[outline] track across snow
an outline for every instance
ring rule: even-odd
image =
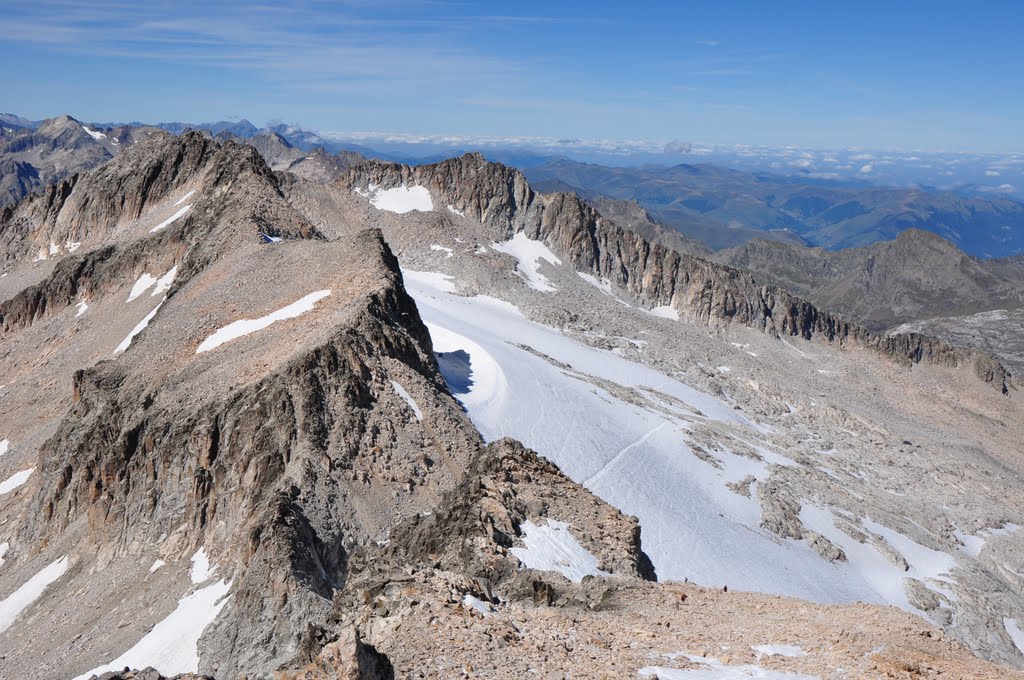
[[[406,272],[405,282],[431,334],[444,373],[475,424],[488,442],[504,436],[514,437],[556,463],[568,475],[616,507],[640,519],[644,549],[651,558],[660,579],[690,580],[701,584],[788,595],[823,602],[889,602],[856,567],[827,562],[802,542],[782,539],[760,527],[760,508],[756,498],[739,495],[725,485],[752,476],[765,479],[770,464],[789,465],[793,462],[759,445],[766,429],[734,410],[731,406],[659,372],[606,351],[581,345],[557,330],[526,319],[512,304],[486,296],[464,297],[453,294],[451,277],[424,272]],[[761,462],[723,449],[715,453],[720,469],[695,456],[687,431],[699,420],[723,422],[764,458]],[[628,401],[616,395],[621,389],[632,393]],[[456,367],[446,360],[457,356]]]

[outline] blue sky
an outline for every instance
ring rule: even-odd
[[[1024,40],[1020,39],[1024,2],[846,2],[465,2],[437,0],[241,3],[6,0],[0,21],[0,57],[4,64],[2,109],[36,119],[67,112],[83,120],[206,121],[246,117],[258,125],[283,119],[317,130],[569,138],[682,140],[698,142],[1005,152],[1024,151]]]

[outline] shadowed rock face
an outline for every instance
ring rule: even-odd
[[[928,362],[954,366],[973,365],[978,376],[1005,393],[1009,377],[1005,368],[988,354],[954,346],[920,334],[880,335],[819,308],[781,288],[756,282],[753,274],[652,243],[637,234],[605,218],[576,195],[565,193],[545,195],[535,193],[519,171],[485,161],[482,156],[471,154],[437,164],[413,167],[376,162],[359,165],[344,181],[353,186],[379,185],[386,188],[403,184],[427,186],[465,214],[495,229],[495,240],[503,240],[522,230],[530,238],[544,241],[558,253],[566,256],[578,270],[606,278],[651,306],[671,305],[682,315],[708,325],[737,322],[777,335],[813,338],[875,349],[901,363]]]

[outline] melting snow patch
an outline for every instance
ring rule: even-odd
[[[582,272],[577,272],[578,276],[591,285],[600,290],[606,295],[613,296],[611,285],[609,279],[603,279],[599,280],[595,277],[589,274]]]
[[[190,579],[193,584],[200,584],[211,578],[216,569],[215,565],[212,569],[204,548],[200,548],[191,558],[192,566],[190,572]]]
[[[261,233],[261,237],[265,243],[271,244],[280,242],[283,240],[282,237],[277,236],[273,236],[266,234]]]
[[[456,287],[452,281],[453,277],[449,275],[433,272],[423,272],[404,269],[402,271],[403,277],[407,283],[434,288],[442,292],[449,293],[455,293]]]
[[[369,190],[365,191],[359,189],[355,190],[359,195],[370,198],[371,204],[377,209],[402,214],[414,211],[429,212],[433,210],[433,206],[430,193],[427,188],[418,186],[408,187],[404,184],[395,188],[384,190],[375,185],[370,185]]]
[[[151,296],[156,297],[164,294],[169,290],[176,276],[177,266],[174,266],[164,275],[155,281],[155,286]]]
[[[9,543],[5,542],[0,543],[0,567],[5,563],[5,557],[9,550]]]
[[[793,658],[809,656],[801,647],[793,645],[773,645],[767,644],[765,645],[756,645],[752,647],[757,657],[766,656],[780,656]]]
[[[817,680],[817,676],[811,676],[802,674],[774,671],[753,665],[726,666],[716,658],[686,655],[691,662],[702,664],[707,668],[685,670],[654,666],[642,668],[638,671],[639,677],[647,679],[668,680],[741,680],[748,679],[773,680]]]
[[[452,205],[448,204],[447,207],[448,211],[452,213],[453,214],[463,217],[465,216],[464,212],[459,210]]]
[[[149,573],[153,573],[163,567],[166,563],[160,559],[156,559],[152,565],[149,570]]]
[[[218,330],[204,340],[196,350],[197,354],[211,350],[227,342],[266,328],[278,321],[295,318],[313,309],[316,302],[330,295],[332,291],[328,289],[312,293],[289,305],[257,319],[243,319],[232,323]]]
[[[77,304],[76,308],[77,310],[75,316],[76,318],[81,316],[88,310],[89,306],[86,300],[82,300]]]
[[[404,400],[413,412],[418,421],[422,421],[423,417],[422,413],[415,401],[402,385],[392,379],[391,384],[396,393]]]
[[[528,520],[521,525],[523,533],[522,538],[525,548],[512,548],[511,552],[528,568],[543,571],[557,571],[573,582],[579,583],[586,575],[603,575],[607,573],[597,568],[597,559],[581,545],[569,531],[569,523],[549,520],[546,526],[539,526]]]
[[[466,609],[472,609],[477,611],[486,617],[492,613],[492,608],[489,604],[467,593],[463,596],[462,603]]]
[[[157,278],[146,272],[141,275],[134,284],[130,292],[126,302],[130,302],[139,297],[157,282]]]
[[[99,141],[100,140],[108,138],[103,132],[95,131],[83,125],[83,130],[91,137],[95,140]]]
[[[439,251],[447,253],[446,257],[452,257],[453,253],[453,249],[436,244],[431,244],[429,248],[433,251]]]
[[[9,449],[9,439],[4,439],[0,441],[0,455],[5,454]]]
[[[1024,655],[1024,631],[1021,630],[1016,619],[1008,618],[1004,618],[1003,621],[1004,627],[1010,637],[1020,653]]]
[[[176,207],[180,205],[190,198],[195,192],[195,190],[191,190],[181,198],[174,203],[172,207]]]
[[[973,557],[978,557],[988,539],[994,536],[1006,535],[1015,532],[1021,526],[1010,523],[1000,527],[980,530],[977,535],[972,535],[966,534],[958,530],[954,530],[954,534],[964,545],[963,551]]]
[[[186,214],[191,209],[191,203],[181,208],[173,215],[150,230],[150,233],[155,233],[165,228]]]
[[[662,318],[679,321],[679,317],[678,313],[671,305],[665,305],[656,307],[648,311],[650,315]]]
[[[73,253],[79,249],[81,245],[81,242],[75,242],[70,240],[66,242],[65,247],[69,252]]]
[[[49,255],[52,256],[59,254],[60,248],[56,243],[51,241],[49,248]]]
[[[12,491],[25,484],[35,470],[35,467],[17,472],[0,483],[0,496]]]
[[[561,265],[561,260],[555,256],[543,242],[529,239],[524,232],[517,232],[509,241],[491,244],[492,249],[514,256],[517,260],[517,271],[526,281],[530,288],[543,292],[551,292],[556,290],[543,275],[539,273],[539,260],[544,259],[552,265]]]
[[[28,607],[41,596],[47,587],[59,578],[66,572],[68,564],[68,557],[62,557],[46,567],[30,579],[5,599],[0,602],[0,632],[4,631],[12,625],[20,613]]]
[[[166,300],[165,297],[149,312],[129,334],[115,349],[113,353],[115,355],[119,354],[127,350],[134,338],[145,329],[154,317],[159,309]]]
[[[723,373],[730,373],[732,369],[728,366],[723,366],[725,365],[721,366],[717,367],[718,372]]]
[[[86,680],[92,676],[129,667],[136,668],[153,667],[166,676],[199,671],[198,642],[207,626],[212,623],[227,602],[230,583],[221,580],[182,598],[173,612],[157,624],[134,646],[115,660],[78,676],[75,680]]]

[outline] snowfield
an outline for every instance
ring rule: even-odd
[[[0,495],[6,494],[23,485],[31,476],[35,469],[35,467],[20,471],[12,475],[0,483]]]
[[[405,283],[431,333],[443,375],[487,441],[510,436],[555,462],[567,475],[619,509],[640,519],[644,550],[652,560],[660,580],[669,579],[798,597],[824,603],[863,601],[907,606],[901,577],[893,582],[876,578],[873,562],[830,563],[802,542],[782,539],[760,527],[761,513],[754,481],[749,498],[726,487],[747,477],[765,480],[772,465],[793,465],[791,461],[761,445],[766,430],[725,403],[657,371],[607,351],[584,346],[556,330],[525,318],[512,304],[483,295],[470,298],[454,295],[452,277],[428,272],[405,272]],[[696,457],[689,432],[700,423],[729,428],[735,438],[758,452],[761,461],[732,452],[723,444],[714,454],[718,467]],[[950,564],[937,555],[919,553],[916,560],[908,555],[920,576],[942,576]],[[837,534],[822,522],[816,522],[829,538]]]
[[[164,297],[139,323],[119,345],[115,349],[113,353],[115,355],[119,354],[127,350],[134,338],[145,329],[155,316],[159,309],[167,299]]]

